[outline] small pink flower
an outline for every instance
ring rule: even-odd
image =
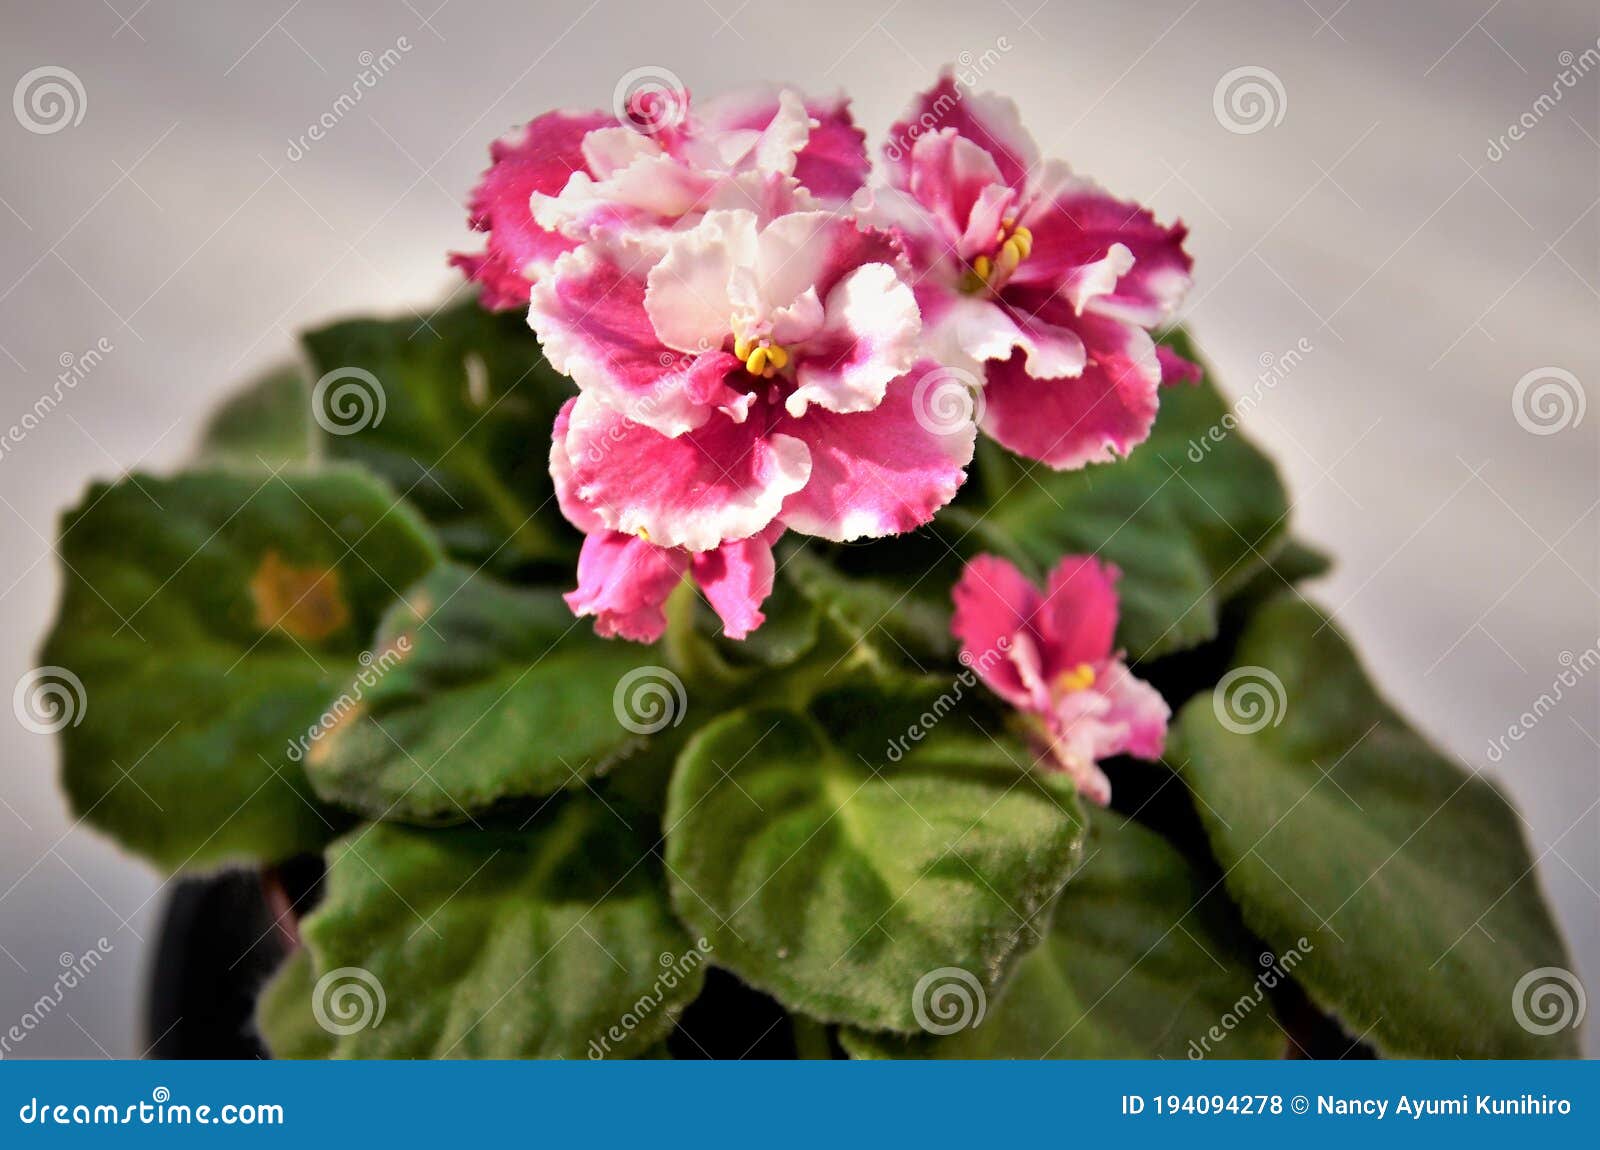
[[[1058,161],[1042,161],[1012,102],[959,87],[948,70],[892,129],[887,153],[892,191],[879,198],[875,218],[901,227],[918,277],[918,299],[933,352],[948,365],[972,371],[985,380],[983,429],[1008,448],[1062,470],[1123,456],[1147,436],[1156,414],[1162,377],[1181,378],[1190,368],[1169,353],[1161,356],[1147,330],[1169,319],[1189,284],[1191,261],[1183,248],[1184,226],[1162,226],[1140,205],[1117,200]]]
[[[639,261],[597,239],[563,257],[532,291],[529,318],[553,367],[573,377],[581,392],[566,421],[563,444],[576,492],[606,528],[668,547],[704,551],[758,534],[778,519],[794,530],[839,541],[898,533],[922,524],[955,495],[973,453],[974,426],[928,430],[915,407],[916,381],[935,365],[920,360],[916,300],[899,275],[900,251],[890,238],[824,212],[792,213],[762,226],[752,211],[717,211],[672,236],[659,262]]]
[[[1155,688],[1132,675],[1113,643],[1118,614],[1117,569],[1090,556],[1066,556],[1052,572],[1043,593],[1006,560],[982,554],[968,563],[953,592],[955,610],[952,631],[962,644],[961,658],[995,693],[1036,720],[1041,739],[1055,763],[1073,779],[1081,795],[1102,806],[1110,802],[1110,782],[1097,763],[1119,753],[1154,760],[1162,754],[1170,710]]]

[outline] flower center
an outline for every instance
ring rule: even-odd
[[[748,373],[769,380],[787,367],[791,358],[788,350],[766,338],[748,340],[734,335],[734,353],[743,363]]]
[[[976,256],[963,278],[961,289],[971,295],[984,290],[998,291],[1009,279],[1019,265],[1031,253],[1033,242],[1031,230],[1024,226],[1017,226],[1014,218],[1005,218],[996,234],[997,250],[993,256],[985,254]]]
[[[1094,685],[1096,677],[1093,667],[1087,663],[1080,663],[1075,666],[1060,673],[1056,678],[1055,685],[1061,692],[1072,692],[1086,689]]]

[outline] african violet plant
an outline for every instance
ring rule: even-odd
[[[698,105],[660,86],[632,94],[615,115],[548,113],[498,144],[471,208],[487,249],[456,257],[479,297],[423,318],[344,321],[305,338],[309,366],[264,378],[215,416],[193,471],[96,486],[62,524],[65,598],[43,660],[80,676],[91,703],[64,732],[66,788],[78,813],[160,867],[175,870],[324,857],[321,885],[283,911],[302,943],[261,996],[260,1027],[279,1056],[598,1057],[745,1053],[717,1043],[756,1015],[766,1044],[808,1056],[1261,1057],[1319,1049],[1319,1034],[1397,1056],[1568,1055],[1573,1037],[1519,1025],[1510,995],[1529,972],[1571,965],[1540,894],[1515,813],[1488,782],[1446,760],[1380,699],[1341,635],[1295,587],[1325,562],[1288,535],[1286,494],[1272,465],[1239,432],[1184,336],[1167,325],[1190,280],[1184,232],[1039,154],[1011,105],[944,75],[891,130],[880,187],[866,188],[868,153],[844,103],[767,90]]]

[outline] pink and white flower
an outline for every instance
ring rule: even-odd
[[[924,523],[956,493],[972,454],[976,429],[967,426],[932,435],[917,422],[913,398],[917,378],[935,365],[919,358],[920,321],[912,291],[900,277],[901,253],[890,237],[826,212],[790,213],[762,226],[752,211],[713,211],[692,228],[673,234],[661,259],[647,268],[632,255],[596,240],[563,257],[532,291],[529,318],[552,365],[575,379],[581,393],[567,417],[563,444],[575,489],[606,529],[698,553],[756,535],[780,518],[791,529],[840,541],[902,532]]]
[[[985,380],[983,430],[1012,450],[1061,470],[1112,459],[1145,440],[1156,415],[1164,365],[1173,379],[1189,369],[1172,354],[1159,355],[1148,330],[1169,319],[1189,284],[1191,260],[1183,248],[1184,225],[1160,226],[1146,208],[1114,198],[1058,161],[1043,161],[1010,101],[960,88],[948,70],[893,129],[888,173],[894,190],[878,198],[876,217],[901,228],[917,274],[918,296],[931,349],[948,365],[976,372]]]
[[[1113,643],[1118,616],[1117,569],[1090,556],[1067,556],[1053,569],[1043,593],[1007,560],[981,554],[968,563],[953,592],[955,608],[952,631],[962,644],[961,662],[973,668],[990,688],[1031,719],[1054,764],[1071,776],[1081,795],[1102,806],[1110,802],[1111,784],[1098,763],[1119,753],[1154,760],[1162,754],[1170,710],[1155,688],[1132,675]]]
[[[854,125],[844,98],[809,100],[791,89],[764,88],[713,100],[691,112],[687,92],[649,92],[649,107],[625,110],[624,120],[605,113],[549,112],[491,147],[492,163],[472,196],[470,223],[490,238],[483,254],[454,254],[450,261],[483,287],[484,306],[505,310],[526,304],[529,285],[559,256],[602,228],[615,232],[614,240],[645,244],[660,230],[722,206],[757,210],[766,218],[797,209],[841,204],[863,185],[868,168],[863,135]]]

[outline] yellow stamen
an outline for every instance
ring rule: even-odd
[[[1030,255],[1033,247],[1033,238],[1030,228],[1016,226],[1014,218],[1005,218],[994,239],[998,249],[994,256],[980,255],[973,259],[971,266],[962,282],[962,290],[972,294],[984,290],[999,290],[1022,262]]]
[[[746,359],[745,364],[747,371],[754,375],[763,375],[769,360],[768,348],[759,346],[752,350]]]
[[[979,279],[985,283],[989,280],[992,269],[992,262],[987,255],[979,255],[973,262],[973,270]]]
[[[996,267],[1000,277],[1005,278],[1015,271],[1022,258],[1022,254],[1018,245],[1012,240],[1007,240],[1000,248],[996,262]]]
[[[1025,227],[1018,227],[1012,232],[1011,239],[1018,247],[1022,259],[1026,259],[1031,253],[1033,242],[1031,230]]]
[[[752,350],[752,346],[749,341],[735,336],[734,343],[734,354],[739,360],[743,361],[748,359]]]
[[[781,371],[787,367],[790,358],[788,352],[778,344],[771,344],[767,349],[769,363],[774,369]]]
[[[640,526],[636,531],[637,537],[646,542],[650,542],[650,537],[646,527]]]
[[[1057,686],[1064,691],[1074,691],[1086,689],[1093,685],[1096,677],[1093,667],[1087,663],[1079,663],[1074,667],[1061,673],[1056,680]]]

